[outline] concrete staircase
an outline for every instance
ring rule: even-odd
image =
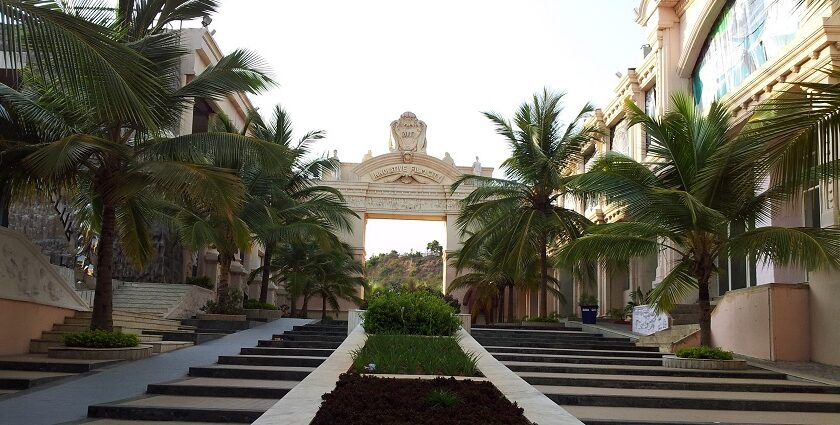
[[[472,328],[472,335],[495,357],[558,404],[589,425],[616,424],[709,424],[716,423],[739,424],[840,424],[840,388],[811,382],[797,381],[782,374],[759,369],[736,371],[710,371],[663,368],[658,347],[638,347],[628,339],[605,337],[599,334],[581,332],[579,328],[567,327],[561,330],[502,329],[490,326]]]
[[[270,340],[260,340],[257,347],[242,348],[239,355],[220,356],[216,364],[189,368],[188,376],[171,382],[149,385],[146,395],[137,398],[90,406],[88,412],[92,423],[101,425],[110,424],[125,424],[130,425],[156,421],[178,421],[224,423],[250,423],[254,421],[325,360],[340,344],[346,337],[347,322],[330,322],[297,327],[281,335],[276,335]]]
[[[143,283],[135,282],[125,282],[115,289],[113,298],[114,308],[123,311],[138,313],[160,317],[172,317],[171,315],[195,290],[204,288],[197,288],[193,285],[180,284]],[[195,313],[193,312],[186,316],[175,316],[180,318],[187,317]]]
[[[23,390],[27,390],[37,386],[48,384],[58,380],[99,369],[120,362],[115,360],[77,360],[49,358],[42,354],[30,354],[17,356],[6,356],[0,357],[0,397]]]
[[[145,314],[124,311],[114,310],[113,314],[114,330],[137,335],[143,344],[153,345],[155,353],[166,352],[193,345],[193,342],[171,341],[164,341],[162,336],[146,334],[145,331],[177,331],[190,332],[194,330],[182,326],[179,322]],[[52,330],[42,332],[41,337],[30,342],[30,353],[38,353],[45,354],[50,347],[63,346],[64,334],[71,332],[80,332],[90,328],[91,312],[76,312],[75,316],[65,318],[64,323],[53,325]]]

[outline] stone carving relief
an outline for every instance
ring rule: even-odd
[[[45,256],[40,253],[37,247],[27,240],[22,234],[6,229],[0,228],[0,298],[15,300],[79,310],[88,310],[87,305],[53,268]]]
[[[374,181],[383,180],[387,182],[416,183],[426,183],[427,180],[437,183],[443,183],[444,177],[442,174],[427,167],[413,164],[398,164],[380,168],[369,173],[370,179]],[[396,175],[397,178],[385,179]]]
[[[632,317],[632,332],[644,335],[650,335],[661,330],[669,328],[669,319],[666,313],[661,313],[657,314],[654,310],[653,306],[647,305],[642,305],[634,307]]]
[[[405,112],[396,120],[391,123],[391,139],[389,145],[390,152],[413,152],[426,153],[426,123],[416,117],[416,115],[410,112]]]

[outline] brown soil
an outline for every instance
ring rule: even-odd
[[[383,378],[344,373],[339,379],[336,389],[322,396],[324,402],[310,425],[332,425],[336,424],[351,425],[419,425],[426,424],[443,425],[533,425],[523,416],[523,409],[507,400],[491,383],[484,381],[458,380],[451,378],[439,378],[431,380]],[[460,401],[452,407],[435,407],[427,400],[432,390],[444,390],[457,394]]]

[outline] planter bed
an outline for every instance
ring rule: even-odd
[[[276,320],[282,318],[282,310],[254,309],[244,309],[243,311],[248,321],[249,320],[260,320],[271,321]]]
[[[98,360],[137,360],[149,357],[153,354],[153,345],[139,345],[135,347],[115,348],[93,348],[71,347],[52,347],[48,349],[48,357],[52,358],[73,359]]]
[[[234,314],[216,314],[204,313],[200,313],[196,315],[196,319],[201,320],[227,321],[246,321],[247,319],[245,314],[238,315]]]
[[[331,425],[335,424],[354,425],[383,424],[439,424],[532,425],[523,414],[523,410],[509,401],[489,382],[480,382],[450,378],[424,379],[399,379],[343,374],[339,379],[336,389],[322,396],[323,402],[311,425]],[[456,394],[458,398],[457,404],[447,407],[435,406],[428,399],[432,392],[441,390]]]
[[[670,368],[709,370],[740,370],[748,368],[746,360],[729,360],[707,359],[681,358],[676,356],[663,356],[663,366]]]

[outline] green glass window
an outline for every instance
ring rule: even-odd
[[[696,104],[705,109],[715,100],[735,89],[751,74],[762,65],[782,52],[787,44],[792,41],[799,27],[801,8],[796,8],[797,0],[730,0],[726,5],[711,29],[692,75],[692,89]]]

